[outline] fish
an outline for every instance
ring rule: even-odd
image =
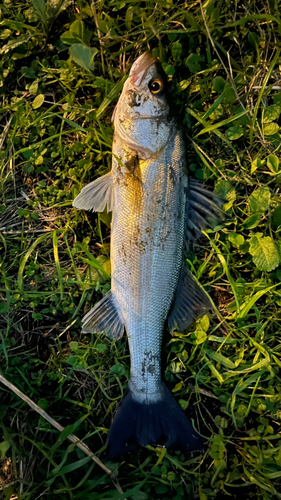
[[[220,209],[214,195],[195,180],[188,177],[186,147],[182,130],[173,114],[166,76],[159,60],[149,50],[135,60],[113,113],[114,132],[112,152],[112,170],[84,187],[73,203],[75,208],[102,212],[107,206],[107,211],[112,211],[111,242],[110,252],[111,266],[111,289],[83,318],[82,333],[104,333],[114,340],[118,340],[127,331],[130,354],[130,380],[122,401],[119,405],[108,434],[107,447],[107,457],[111,459],[142,446],[155,445],[187,451],[202,450],[202,439],[161,378],[161,346],[166,320],[170,331],[184,331],[196,318],[212,309],[209,298],[186,267],[186,257],[189,247],[200,235],[211,219],[218,218]]]

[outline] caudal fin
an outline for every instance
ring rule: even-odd
[[[137,403],[128,387],[124,397],[119,406],[108,435],[107,457],[110,459],[137,448],[139,445],[144,446],[148,444],[161,445],[167,448],[181,449],[184,451],[202,450],[203,447],[201,438],[193,428],[191,423],[166,386],[163,383],[163,399],[157,403],[149,404]]]

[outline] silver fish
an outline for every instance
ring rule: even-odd
[[[187,270],[183,260],[190,242],[198,237],[210,218],[218,214],[219,209],[210,193],[194,181],[188,181],[184,140],[182,133],[176,122],[171,116],[167,93],[166,78],[160,63],[149,51],[135,60],[113,115],[114,129],[112,171],[84,187],[73,203],[75,208],[98,211],[113,211],[111,241],[111,263],[112,271],[111,290],[83,319],[83,332],[104,332],[113,339],[119,339],[123,334],[125,328],[128,336],[131,359],[131,369],[129,386],[113,421],[108,438],[108,457],[113,458],[140,445],[155,444],[187,450],[202,449],[202,443],[187,417],[161,379],[161,343],[164,326],[167,316],[169,329],[184,330],[193,320],[211,308],[208,298]]]

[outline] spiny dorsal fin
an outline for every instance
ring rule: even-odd
[[[82,333],[105,333],[109,338],[117,340],[124,334],[124,324],[121,312],[114,296],[110,290],[83,318]]]
[[[72,205],[78,209],[90,210],[98,212],[103,212],[107,204],[107,210],[108,212],[113,210],[114,201],[113,194],[113,180],[111,172],[95,180],[90,183],[83,188],[78,196],[74,200]]]
[[[212,308],[211,304],[207,296],[198,284],[190,272],[183,265],[174,302],[171,312],[168,318],[168,326],[169,330],[178,329],[181,331],[185,330],[191,323],[201,315],[202,315]]]
[[[201,236],[201,232],[208,226],[212,220],[219,220],[223,217],[224,213],[220,206],[224,201],[222,198],[210,192],[202,186],[199,182],[194,179],[189,179],[189,189],[186,213],[186,227],[185,231],[187,248],[190,242],[195,241]]]

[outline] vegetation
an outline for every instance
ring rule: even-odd
[[[281,411],[280,344],[281,219],[280,186],[281,40],[280,1],[229,0],[137,2],[122,0],[77,1],[61,0],[3,0],[0,9],[0,83],[1,87],[0,218],[0,373],[67,429],[61,433],[6,387],[0,383],[0,487],[3,499],[158,499],[256,499],[271,500],[281,498]],[[179,451],[148,447],[108,463],[102,456],[110,423],[129,379],[129,355],[126,337],[115,344],[103,336],[81,335],[81,317],[110,287],[110,213],[94,214],[73,209],[71,203],[84,184],[110,170],[112,135],[111,115],[132,62],[149,47],[160,58],[170,81],[173,101],[178,108],[189,145],[189,172],[225,198],[226,220],[205,235],[191,252],[187,264],[213,300],[214,312],[204,316],[183,333],[165,334],[163,352],[163,377],[205,441],[205,453],[188,456]],[[117,475],[124,494],[120,494],[108,475],[76,446],[66,440],[69,434],[76,434]]]

